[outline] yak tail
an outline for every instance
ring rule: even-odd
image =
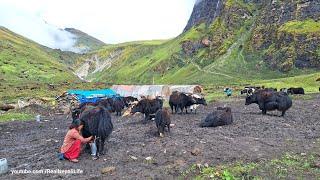
[[[98,111],[99,120],[97,132],[97,135],[102,138],[106,138],[111,134],[113,129],[113,125],[111,119],[110,113],[105,110],[104,108],[100,108],[99,113]]]

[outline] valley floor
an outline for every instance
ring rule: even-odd
[[[83,174],[8,174],[0,176],[0,179],[95,179],[173,179],[179,177],[194,164],[207,164],[211,166],[240,162],[257,162],[280,157],[288,152],[296,154],[307,153],[317,153],[320,157],[320,94],[309,100],[294,100],[293,107],[289,110],[284,118],[279,116],[280,112],[270,112],[267,116],[262,116],[256,105],[244,106],[244,99],[235,99],[231,101],[213,103],[198,110],[198,114],[180,115],[172,115],[172,123],[176,124],[172,129],[171,134],[163,138],[159,138],[156,133],[155,123],[141,124],[142,116],[126,117],[113,117],[114,131],[106,144],[107,154],[95,161],[91,159],[90,155],[85,153],[81,155],[80,162],[76,164],[66,161],[59,161],[56,156],[67,130],[70,120],[66,120],[66,116],[60,115],[44,118],[48,120],[40,122],[30,121],[24,122],[18,121],[0,124],[0,157],[7,158],[10,170],[18,170],[25,169],[29,170],[48,169],[83,169]],[[231,105],[234,117],[234,123],[229,126],[214,128],[199,128],[199,122],[216,106]],[[112,166],[117,169],[111,174],[101,174],[101,168]],[[306,179],[316,179],[316,174],[305,174]],[[191,151],[196,148],[200,150],[198,155],[192,155]],[[150,156],[152,160],[145,160]]]

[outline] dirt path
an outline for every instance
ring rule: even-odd
[[[294,105],[287,113],[286,118],[278,117],[279,112],[273,112],[266,116],[261,115],[256,105],[244,106],[244,100],[240,99],[229,102],[217,102],[201,108],[198,114],[180,115],[174,115],[171,120],[176,126],[172,129],[172,133],[164,138],[156,137],[156,130],[154,122],[145,125],[141,124],[142,117],[138,116],[130,118],[119,118],[112,116],[115,128],[113,133],[106,145],[108,149],[107,154],[103,156],[97,161],[93,161],[88,154],[82,154],[79,164],[74,164],[67,161],[59,161],[56,157],[57,153],[67,129],[69,122],[65,120],[65,116],[57,116],[47,119],[50,121],[38,123],[34,121],[26,122],[13,122],[0,124],[0,156],[8,159],[10,169],[25,169],[29,170],[44,169],[83,169],[83,174],[23,174],[15,175],[7,174],[0,177],[0,179],[57,179],[61,178],[76,179],[100,179],[104,178],[111,179],[172,179],[178,176],[194,163],[214,165],[240,161],[250,162],[277,157],[286,152],[307,153],[319,148],[320,126],[320,94],[312,100],[294,100]],[[227,104],[232,107],[234,118],[234,125],[215,128],[199,128],[198,124],[214,107]],[[117,168],[113,174],[101,175],[100,169],[108,166],[113,166]],[[196,156],[191,154],[191,150],[196,147],[200,149],[200,154]],[[144,159],[149,156],[153,158],[150,162]],[[129,156],[136,156],[136,161]]]

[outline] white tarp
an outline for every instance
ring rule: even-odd
[[[132,96],[138,98],[142,96],[161,96],[164,98],[168,99],[172,92],[175,91],[183,92],[188,93],[202,93],[202,87],[198,85],[114,85],[110,88],[112,89],[118,94],[122,96]]]

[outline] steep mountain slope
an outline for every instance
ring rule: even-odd
[[[60,63],[58,58],[56,58],[48,52],[48,49],[37,44],[2,27],[0,27],[0,59],[1,67],[0,65],[2,80],[6,82],[26,82],[30,81],[37,82],[44,82],[48,83],[52,82],[63,81],[70,79],[75,79],[75,77],[72,73],[64,64]]]
[[[250,53],[260,53],[265,63],[272,69],[276,69],[284,72],[288,72],[295,68],[320,68],[320,1],[315,0],[293,1],[276,1],[274,0],[262,8],[262,9],[253,33],[248,49]]]
[[[12,32],[4,27],[0,27],[0,80],[1,84],[0,89],[0,99],[26,92],[36,94],[36,92],[31,89],[39,89],[44,84],[57,84],[67,82],[75,82],[79,80],[68,67],[67,65],[62,63],[63,58],[71,57],[76,60],[79,56],[73,53],[65,54],[60,51],[53,50],[42,46],[34,42]]]
[[[69,32],[76,36],[76,42],[74,46],[76,48],[80,50],[80,52],[84,53],[90,51],[98,49],[107,44],[83,32],[74,28],[65,28],[64,30]]]
[[[196,4],[193,12],[184,32],[179,36],[160,44],[131,44],[108,46],[94,52],[89,56],[98,58],[103,57],[108,57],[117,52],[117,56],[110,61],[107,67],[94,73],[89,72],[87,78],[94,81],[103,81],[117,83],[178,83],[231,84],[246,83],[251,80],[259,80],[280,78],[319,72],[319,51],[319,40],[320,34],[318,30],[319,22],[319,2],[308,0],[297,2],[287,1],[233,0],[199,0]],[[286,62],[291,62],[290,68],[284,68]],[[96,69],[87,64],[86,69]]]
[[[185,28],[184,31],[185,32],[192,28],[194,26],[201,25],[199,24],[204,23],[208,24],[212,23],[215,18],[219,15],[220,15],[220,12],[223,6],[223,4],[222,0],[197,0],[195,3],[193,10],[193,11]]]

